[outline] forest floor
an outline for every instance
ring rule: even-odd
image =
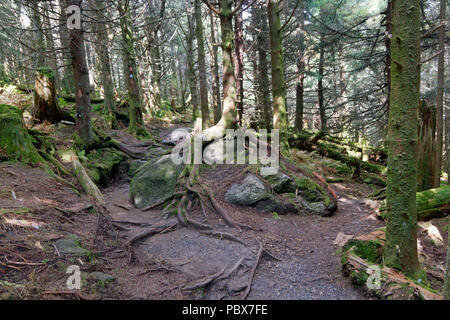
[[[106,213],[92,205],[92,200],[53,180],[44,170],[16,163],[2,162],[0,168],[0,298],[46,299],[241,299],[248,283],[252,285],[247,299],[368,299],[363,291],[343,276],[339,250],[343,244],[339,239],[367,234],[385,225],[375,217],[379,203],[367,198],[375,190],[369,185],[347,179],[343,182],[332,184],[338,196],[338,210],[330,218],[304,214],[296,215],[277,215],[260,213],[255,208],[234,206],[223,200],[224,193],[231,184],[243,178],[244,165],[225,165],[208,167],[201,171],[201,181],[212,189],[218,200],[228,211],[232,219],[251,228],[239,231],[227,226],[219,216],[206,207],[206,216],[199,210],[191,212],[192,217],[243,240],[245,244],[206,235],[195,229],[170,225],[161,232],[151,237],[144,237],[128,246],[127,241],[152,227],[166,223],[158,209],[143,212],[130,204],[128,194],[130,178],[127,173],[126,162],[102,190],[107,204]],[[429,266],[443,266],[445,261],[446,219],[432,221],[442,236],[442,247],[437,248],[423,229],[418,233],[425,262]],[[78,247],[86,249],[80,254],[75,255],[59,252],[57,241],[76,235]],[[68,290],[66,284],[68,278],[67,269],[71,264],[81,268],[81,290]],[[186,290],[224,269],[229,270],[236,265],[235,272],[218,279],[205,288]],[[124,131],[110,131],[115,137],[130,148],[139,142]],[[63,130],[53,132],[64,145],[72,127],[65,125]],[[329,172],[320,166],[321,157],[313,155],[317,171],[326,177]],[[151,126],[152,132],[163,137],[168,130],[167,126]],[[440,291],[440,273],[431,272],[437,278],[431,285]],[[261,248],[263,253],[258,260]]]

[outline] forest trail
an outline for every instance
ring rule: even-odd
[[[227,279],[216,281],[205,290],[198,290],[193,292],[195,298],[220,299],[239,299],[251,274],[258,248],[258,238],[268,251],[280,261],[263,254],[256,270],[248,299],[367,299],[360,290],[355,287],[342,275],[340,258],[336,251],[340,248],[333,243],[339,233],[356,236],[368,233],[384,225],[375,218],[375,211],[365,203],[364,196],[370,193],[369,187],[355,183],[341,183],[333,184],[339,199],[339,209],[332,217],[321,217],[309,215],[292,215],[274,216],[270,214],[263,214],[250,207],[236,207],[223,201],[223,193],[229,185],[241,176],[242,166],[224,167],[219,168],[211,168],[202,173],[202,180],[215,192],[221,204],[225,206],[234,221],[250,226],[256,230],[244,230],[240,232],[227,226],[214,214],[208,215],[206,219],[201,212],[193,212],[193,218],[204,223],[213,224],[217,230],[229,233],[247,242],[248,246],[227,240],[220,240],[203,234],[195,229],[179,227],[173,229],[169,227],[160,234],[140,239],[133,244],[133,261],[137,262],[135,276],[116,277],[119,285],[126,295],[136,298],[175,299],[182,299],[190,297],[179,288],[218,273],[225,266],[229,269],[242,259],[242,267]],[[160,210],[141,211],[132,207],[128,201],[129,182],[124,178],[103,190],[108,210],[115,224],[121,227],[120,236],[127,240],[160,223],[165,223]],[[360,200],[351,194],[358,194]],[[127,143],[126,139],[122,139],[122,143]]]

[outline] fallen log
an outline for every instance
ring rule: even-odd
[[[439,218],[447,216],[450,212],[450,186],[442,186],[442,187],[419,192],[416,194],[417,210],[417,217],[418,221],[427,221],[435,218]],[[379,214],[381,218],[385,219],[387,212],[386,203],[380,208],[380,212]]]
[[[85,192],[89,195],[93,197],[93,198],[100,206],[105,207],[105,202],[102,194],[99,189],[86,172],[86,171],[73,151],[72,150],[70,157],[75,176],[79,182]]]

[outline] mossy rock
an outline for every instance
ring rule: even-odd
[[[36,164],[44,161],[33,145],[32,139],[23,123],[22,111],[16,107],[2,104],[0,107],[0,161],[18,161],[29,164]]]
[[[269,182],[274,191],[280,194],[283,193],[292,193],[296,191],[296,185],[293,179],[287,175],[281,172],[276,173],[278,174],[266,176],[263,178],[268,182]]]
[[[143,208],[152,205],[170,197],[174,193],[179,177],[183,170],[184,166],[181,164],[178,165],[173,162],[170,155],[166,155],[156,161],[155,160],[151,160],[141,167],[131,182],[129,195],[131,200],[137,208]]]
[[[141,167],[146,164],[146,162],[141,160],[135,160],[131,162],[128,169],[128,173],[131,177],[135,176]]]
[[[88,154],[87,157],[88,160],[86,165],[87,171],[92,180],[97,184],[104,185],[104,186],[108,184],[108,182],[118,171],[120,164],[128,158],[123,152],[110,148],[104,148],[102,149],[98,149]]]
[[[325,167],[330,169],[338,174],[347,176],[352,174],[352,169],[350,168],[345,164],[340,163],[340,162],[328,160],[326,160],[321,162],[321,165]]]
[[[326,197],[326,195],[320,186],[315,182],[311,179],[307,177],[295,177],[295,183],[299,191],[299,195],[300,195],[308,202],[312,202],[310,203],[324,201]]]

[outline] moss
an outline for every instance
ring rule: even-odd
[[[18,161],[29,164],[36,164],[44,161],[35,148],[32,143],[32,139],[23,123],[22,116],[22,111],[13,106],[7,105],[0,105],[0,160]]]
[[[92,152],[87,155],[87,163],[86,168],[88,174],[94,182],[103,185],[107,185],[108,180],[116,173],[120,164],[127,159],[125,154],[117,150],[108,148],[98,149]]]
[[[359,270],[352,270],[350,273],[350,277],[353,282],[361,286],[365,286],[368,278],[369,276],[366,272]]]
[[[380,242],[376,240],[365,241],[353,239],[348,241],[345,245],[343,249],[344,252],[349,250],[350,248],[354,247],[354,253],[360,257],[372,263],[380,263],[382,255],[382,246]]]
[[[301,194],[308,202],[323,202],[327,207],[331,202],[331,200],[325,191],[315,182],[311,179],[307,177],[300,178],[298,177],[294,177],[295,183]]]
[[[26,214],[32,211],[31,210],[31,209],[26,207],[23,207],[19,208],[7,208],[9,209],[4,208],[0,208],[0,214],[12,213],[13,214],[19,215]]]

